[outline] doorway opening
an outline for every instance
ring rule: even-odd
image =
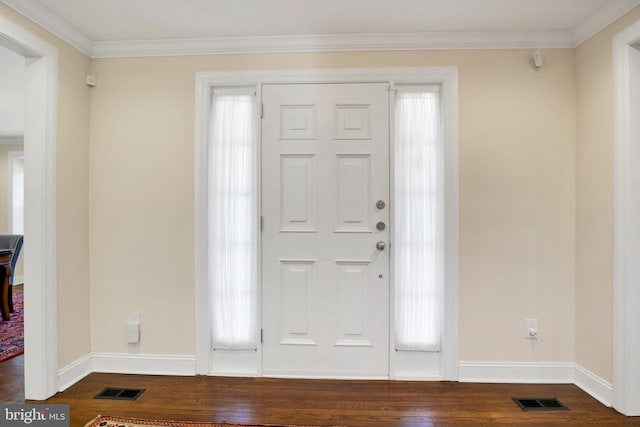
[[[24,289],[25,307],[25,326],[24,335],[26,351],[24,362],[25,370],[25,399],[44,400],[57,392],[58,374],[57,360],[56,269],[56,166],[55,162],[57,110],[58,53],[56,48],[10,20],[0,16],[0,45],[23,57],[25,65],[25,90],[24,149],[25,209],[24,228],[29,240],[23,251],[25,270],[24,281],[30,284]]]

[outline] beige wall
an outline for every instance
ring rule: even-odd
[[[194,72],[199,71],[296,68],[459,66],[460,81],[460,360],[479,361],[575,361],[610,382],[612,374],[611,327],[612,310],[613,142],[611,36],[640,18],[638,8],[575,50],[546,50],[546,66],[535,72],[529,64],[530,51],[452,51],[218,56],[96,60],[91,63],[86,57],[0,4],[0,13],[60,48],[58,143],[58,258],[60,367],[92,351],[194,354],[193,204]],[[143,336],[140,346],[128,347],[123,336],[128,311],[141,311]],[[521,338],[524,317],[539,317],[541,339],[535,346]],[[89,152],[89,91],[82,82],[90,66],[99,83],[91,95],[91,148]]]
[[[59,56],[57,142],[57,239],[58,333],[58,367],[63,367],[85,355],[90,351],[89,282],[89,218],[88,211],[89,173],[89,90],[84,83],[85,74],[89,72],[90,59],[65,43],[0,3],[0,14],[33,33],[58,48]]]
[[[170,354],[194,354],[194,130],[195,72],[202,71],[301,68],[459,66],[460,113],[460,358],[471,361],[574,361],[575,95],[573,50],[546,50],[546,66],[536,72],[530,64],[530,51],[504,51],[460,51],[247,55],[93,60],[92,71],[99,80],[91,98],[90,206],[92,351],[105,352],[132,352]],[[141,344],[129,347],[124,337],[124,326],[129,311],[141,312]],[[534,346],[523,338],[523,319],[536,316],[540,321],[541,340]]]
[[[612,381],[613,257],[613,150],[614,142],[612,37],[640,19],[640,6],[576,49],[577,119],[577,147],[576,160],[577,168],[576,252],[577,256],[576,271],[576,362],[608,381]]]

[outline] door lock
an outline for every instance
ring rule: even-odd
[[[381,251],[385,249],[386,245],[384,241],[378,241],[376,244],[376,248]]]
[[[378,231],[382,231],[386,228],[386,224],[382,221],[381,221],[376,224],[376,227]]]
[[[381,210],[385,208],[386,205],[384,201],[382,200],[378,200],[376,203],[376,208]]]

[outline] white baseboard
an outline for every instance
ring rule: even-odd
[[[575,363],[546,363],[524,362],[519,363],[507,362],[459,362],[459,382],[466,382],[512,383],[574,383],[574,377]]]
[[[24,275],[14,275],[13,284],[16,285],[24,284]]]
[[[613,399],[613,389],[611,384],[576,363],[540,363],[484,362],[459,362],[459,382],[515,383],[521,383],[574,384],[606,406],[611,408]]]
[[[574,363],[496,362],[459,362],[459,382],[519,383],[574,384],[606,406],[610,407],[613,395],[612,385],[586,369]],[[60,369],[58,377],[59,391],[63,391],[92,372],[132,374],[193,376],[196,372],[195,365],[195,356],[116,353],[91,353]]]
[[[191,376],[195,375],[195,356],[170,355],[131,354],[123,353],[90,353],[58,371],[58,390],[63,391],[92,372],[152,375],[164,375]]]
[[[608,407],[612,407],[613,397],[613,389],[611,384],[581,366],[576,364],[575,369],[575,385]]]
[[[93,372],[133,374],[156,375],[167,375],[190,376],[195,375],[195,356],[173,355],[129,354],[130,353],[93,353],[91,354]]]
[[[59,370],[58,377],[58,391],[63,391],[71,386],[92,372],[91,354],[88,354]]]

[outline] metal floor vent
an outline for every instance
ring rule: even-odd
[[[95,396],[94,395],[94,399],[100,399],[123,400],[135,400],[147,389],[139,389],[119,388],[107,387]]]
[[[567,411],[570,409],[556,398],[512,398],[515,403],[524,411]]]

